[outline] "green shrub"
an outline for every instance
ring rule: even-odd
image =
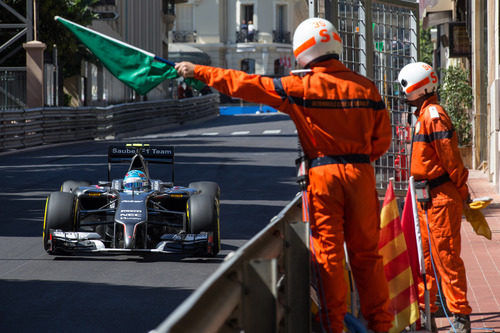
[[[439,89],[439,94],[441,103],[449,115],[457,133],[459,144],[459,146],[466,146],[471,144],[472,140],[472,129],[470,113],[470,108],[472,107],[473,99],[472,88],[469,83],[469,72],[458,66],[451,66],[446,69],[442,70],[442,80]]]

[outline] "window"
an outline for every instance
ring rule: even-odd
[[[99,96],[98,95],[99,88],[98,85],[98,68],[95,64],[89,63],[90,67],[90,83],[91,85],[90,90],[91,96],[90,96],[92,101],[97,101]]]
[[[288,28],[287,25],[287,6],[285,5],[277,5],[276,8],[276,30],[281,33],[286,32]]]
[[[173,0],[163,0],[162,3],[162,8],[163,14],[175,15],[175,1]]]
[[[253,15],[254,17],[254,5],[252,4],[242,4],[241,6],[240,17],[240,21],[241,25],[243,23],[248,24],[249,21],[253,21],[254,20]]]
[[[245,72],[251,74],[255,73],[255,60],[250,58],[247,58],[242,60],[240,65],[240,69]]]
[[[284,75],[285,71],[285,69],[282,63],[282,59],[276,59],[274,62],[274,75],[279,76],[280,76]]]
[[[192,6],[188,4],[187,5],[183,4],[182,5],[178,4],[176,7],[175,31],[183,31],[190,32],[194,30],[193,27],[193,13]]]
[[[290,32],[288,31],[287,12],[287,4],[278,4],[275,8],[275,20],[274,24],[275,26],[275,30],[273,30],[273,42],[280,43],[291,43],[290,36]]]

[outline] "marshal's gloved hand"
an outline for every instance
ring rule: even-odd
[[[464,214],[467,220],[472,226],[477,235],[481,235],[485,237],[489,240],[493,239],[492,238],[491,231],[487,222],[480,209],[487,207],[491,202],[493,198],[485,197],[483,198],[477,198],[472,201],[464,206]]]

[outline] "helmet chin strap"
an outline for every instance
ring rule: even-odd
[[[411,106],[413,106],[417,108],[416,112],[414,113],[417,115],[419,114],[421,107],[426,100],[430,97],[435,94],[435,92],[427,93],[427,91],[426,90],[426,94],[423,95],[414,100],[408,100],[406,97],[404,100],[405,103]]]

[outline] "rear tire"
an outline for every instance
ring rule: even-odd
[[[46,200],[43,231],[43,242],[44,248],[48,253],[53,254],[54,252],[51,248],[49,243],[50,233],[50,229],[60,229],[64,231],[74,231],[75,215],[75,197],[72,193],[62,192],[51,192]]]
[[[68,192],[75,193],[76,190],[81,186],[90,186],[90,183],[87,181],[80,181],[68,180],[64,182],[61,187],[61,192]]]
[[[219,199],[214,194],[210,194],[202,194],[194,195],[190,197],[187,204],[188,222],[188,233],[198,234],[202,232],[207,232],[212,235],[212,247],[206,252],[210,256],[215,256],[220,250],[220,236]]]

